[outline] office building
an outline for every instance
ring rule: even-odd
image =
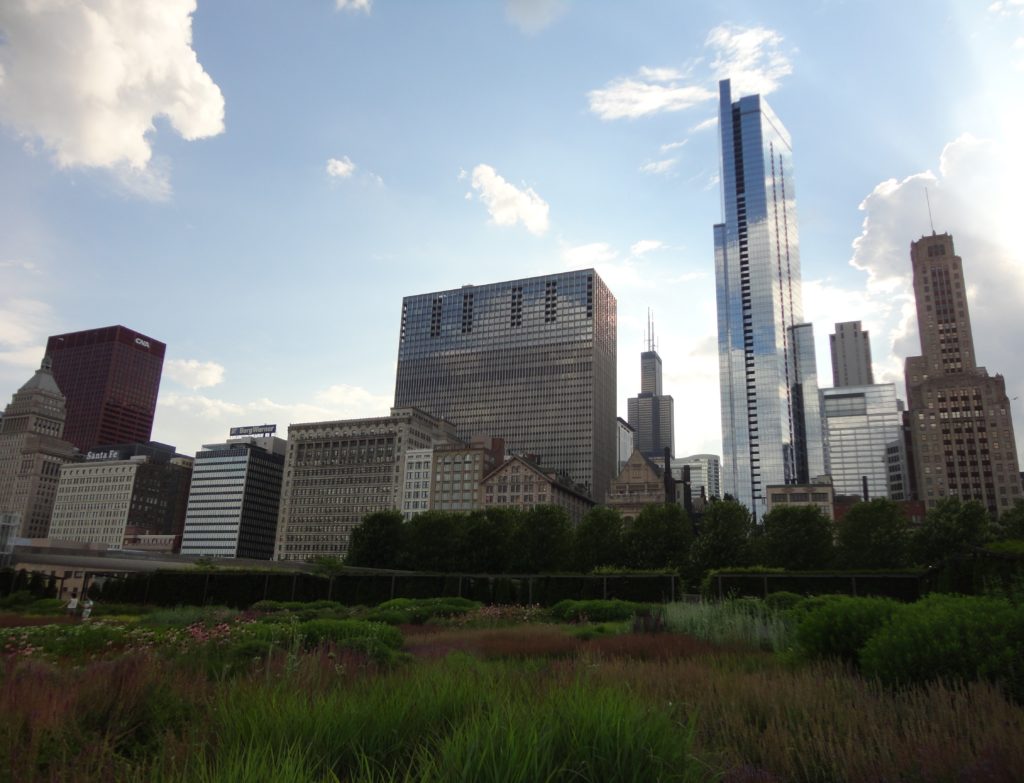
[[[482,508],[501,507],[527,511],[539,505],[554,505],[564,509],[575,527],[595,504],[586,489],[577,485],[568,477],[546,469],[541,465],[523,455],[510,455],[504,462],[482,479],[481,484]]]
[[[468,444],[441,444],[433,448],[430,509],[465,512],[481,508],[483,503],[483,479],[505,462],[504,444],[503,439],[477,436]]]
[[[53,376],[49,357],[44,357],[39,370],[14,394],[0,421],[0,513],[15,515],[20,523],[15,536],[44,539],[47,535],[61,466],[76,458],[76,448],[63,438],[66,411],[64,398]]]
[[[431,508],[431,488],[433,464],[433,449],[429,448],[407,449],[404,472],[402,496],[400,508],[404,518],[407,522],[414,516]]]
[[[716,498],[721,499],[721,461],[718,455],[710,454],[697,454],[686,457],[671,459],[671,470],[673,478],[678,482],[683,481],[683,467],[688,466],[690,470],[691,501],[701,497],[707,499]]]
[[[635,432],[628,422],[620,417],[617,417],[617,462],[616,475],[620,473],[626,462],[633,453],[635,441]]]
[[[823,389],[821,393],[827,431],[827,439],[834,492],[838,496],[856,496],[864,500],[891,497],[891,471],[902,472],[898,465],[890,462],[890,446],[898,441],[901,431],[902,414],[893,383]],[[897,448],[896,459],[900,458]]]
[[[56,494],[48,538],[57,541],[70,541],[102,545],[113,550],[132,548],[134,543],[142,544],[141,548],[176,553],[180,548],[185,518],[192,459],[176,454],[172,446],[151,442],[101,447],[86,454],[85,462],[62,465]]]
[[[401,493],[407,473],[406,466],[410,450],[429,449],[438,444],[457,442],[453,425],[412,408],[393,408],[389,416],[349,420],[295,424],[289,426],[287,452],[278,521],[275,559],[305,561],[319,556],[345,557],[351,532],[371,512],[402,509]]]
[[[834,489],[827,477],[820,477],[813,482],[800,484],[772,485],[767,488],[768,512],[779,506],[810,506],[818,508],[829,519],[835,521],[835,494]]]
[[[404,297],[402,310],[395,397],[395,407],[414,407],[452,422],[464,442],[481,433],[504,438],[506,451],[534,455],[545,470],[564,474],[602,498],[614,473],[616,453],[616,302],[596,272],[591,269]]]
[[[869,333],[862,330],[861,321],[835,323],[835,333],[830,336],[830,345],[834,387],[857,386],[869,386],[874,384],[869,337]]]
[[[273,559],[287,441],[273,436],[271,431],[264,434],[229,439],[223,443],[204,445],[196,455],[190,485],[181,554],[191,556],[261,559]]]
[[[1021,497],[1018,461],[1010,405],[1002,375],[990,376],[985,368],[977,365],[962,263],[949,234],[933,234],[911,243],[911,262],[922,356],[906,358],[905,369],[911,439],[918,497],[930,508],[945,497],[979,501],[993,514],[1000,514]]]
[[[714,229],[723,448],[722,488],[761,517],[767,509],[766,486],[797,482],[825,463],[820,420],[814,420],[812,382],[817,386],[811,330],[793,329],[803,323],[801,279],[791,144],[788,132],[762,97],[754,94],[733,102],[729,80],[720,81],[721,176],[723,219]]]
[[[100,444],[127,443],[144,443],[150,440],[166,347],[164,343],[120,325],[53,336],[48,339],[47,352],[53,363],[53,375],[66,400],[67,414],[64,437],[84,452]]]
[[[655,347],[653,324],[649,315],[647,342],[647,350],[641,353],[641,390],[638,396],[628,399],[628,423],[635,433],[636,445],[648,459],[663,458],[667,447],[671,458],[674,454],[674,402],[672,396],[662,394],[662,361]]]

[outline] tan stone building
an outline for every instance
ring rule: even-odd
[[[433,469],[432,475],[430,509],[465,512],[483,507],[483,479],[504,462],[504,442],[499,438],[475,438],[469,445],[459,444],[440,445],[434,448],[432,461]]]
[[[453,425],[414,408],[392,408],[390,416],[289,425],[288,444],[278,520],[275,559],[304,561],[321,556],[345,557],[351,532],[371,512],[402,509],[401,498],[409,450],[422,450],[446,443],[458,443]]]
[[[950,234],[932,235],[911,243],[911,258],[922,356],[907,358],[905,367],[909,421],[918,495],[929,509],[945,497],[979,501],[993,514],[1002,513],[1021,498],[1021,484],[1010,407],[1002,375],[990,376],[985,368],[977,365],[961,257],[956,255]]]
[[[606,497],[606,505],[619,511],[626,521],[632,520],[648,505],[675,501],[674,481],[670,478],[668,487],[663,470],[649,459],[645,457],[637,446],[620,473],[613,481],[609,492]]]
[[[835,517],[834,504],[835,500],[834,489],[827,476],[808,484],[768,485],[767,490],[768,502],[767,513],[780,506],[815,506],[829,519],[834,521]]]
[[[47,537],[61,466],[75,459],[77,451],[72,444],[62,439],[66,414],[65,400],[53,376],[49,357],[45,357],[39,370],[15,393],[0,422],[0,512],[18,515],[20,522],[17,536],[31,538]]]
[[[504,507],[527,510],[539,505],[553,505],[562,507],[566,510],[573,525],[577,525],[595,503],[582,487],[554,471],[546,471],[537,463],[521,455],[511,455],[481,481],[483,507]]]

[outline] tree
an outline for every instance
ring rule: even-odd
[[[962,502],[957,498],[945,498],[929,510],[921,527],[914,538],[914,552],[919,563],[932,563],[950,556],[987,543],[991,537],[991,520],[985,508],[977,501]]]
[[[511,541],[510,569],[515,573],[543,573],[569,570],[572,547],[572,535],[570,521],[565,509],[552,505],[539,505],[525,512],[512,534]]]
[[[999,533],[1001,538],[1006,539],[1024,539],[1024,500],[1018,499],[1012,507],[1004,512],[999,520]]]
[[[861,502],[854,505],[838,525],[837,544],[837,555],[839,563],[842,567],[853,569],[871,569],[902,568],[910,565],[911,555],[910,548],[911,534],[909,521],[899,504],[887,499],[879,498],[866,502]]]
[[[510,543],[513,532],[518,524],[520,514],[519,510],[497,507],[493,507],[483,511],[470,512],[462,521],[462,533],[459,540],[461,569],[468,573],[478,573],[495,574],[506,573],[509,569]]]
[[[621,515],[617,510],[596,505],[582,519],[574,534],[573,560],[576,569],[583,573],[589,573],[599,566],[620,565],[622,558],[623,521]]]
[[[382,511],[368,514],[359,525],[352,531],[346,565],[379,568],[399,568],[402,549],[403,527],[403,517],[399,511]]]
[[[693,538],[693,527],[685,511],[676,503],[655,504],[647,505],[627,527],[623,539],[623,548],[627,567],[639,569],[677,568],[686,561]]]
[[[414,570],[449,572],[462,570],[462,565],[459,561],[461,553],[460,540],[462,533],[461,516],[448,511],[430,510],[413,516],[404,526],[400,562],[405,569]]]
[[[710,569],[734,566],[744,566],[748,564],[748,542],[751,529],[750,513],[743,505],[734,500],[710,501],[704,513],[699,532],[691,547],[687,568],[687,576],[697,581]]]
[[[764,565],[795,570],[813,570],[829,567],[833,554],[833,540],[832,523],[817,506],[803,505],[783,505],[775,508],[764,517],[764,546],[767,561]]]

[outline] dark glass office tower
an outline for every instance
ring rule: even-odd
[[[161,342],[119,325],[49,337],[46,353],[51,357],[55,379],[66,399],[67,413],[63,437],[84,452],[100,444],[123,443],[145,443],[150,441],[166,346]]]
[[[791,144],[788,132],[759,94],[733,101],[728,79],[720,83],[721,180],[724,222],[714,227],[723,443],[722,490],[736,497],[760,518],[766,511],[765,487],[804,480],[825,462],[818,409],[812,333],[796,328],[803,322],[801,281]]]
[[[588,488],[594,498],[603,499],[616,468],[616,300],[593,269],[577,271],[406,297],[403,301],[395,400],[395,407],[416,407],[453,423],[461,439],[482,435],[505,438],[506,451],[534,454],[544,468],[561,472]]]

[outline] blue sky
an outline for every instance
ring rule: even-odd
[[[639,357],[648,307],[653,309],[667,389],[676,398],[677,454],[721,451],[711,224],[721,219],[715,118],[717,78],[731,76],[735,94],[763,91],[793,137],[806,318],[815,323],[820,374],[829,380],[828,335],[835,321],[861,319],[870,328],[877,380],[902,381],[902,358],[918,351],[909,282],[909,243],[929,230],[923,188],[930,192],[936,230],[953,232],[967,274],[979,361],[1006,376],[1011,398],[1024,388],[1017,346],[1024,328],[1024,260],[1015,231],[1024,171],[1024,2],[669,2],[309,0],[299,3],[218,0],[7,0],[0,8],[0,398],[5,399],[32,373],[48,334],[120,323],[167,342],[169,352],[153,436],[189,452],[223,437],[230,426],[384,414],[392,401],[401,297],[438,289],[595,265],[619,301],[619,410],[639,388]],[[1024,410],[1019,399],[1012,407],[1020,428]]]

